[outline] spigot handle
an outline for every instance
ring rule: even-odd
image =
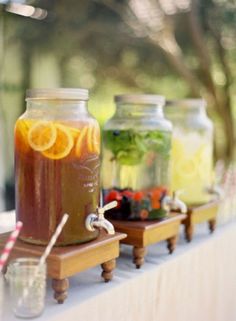
[[[185,203],[179,199],[177,195],[178,195],[178,191],[176,192],[177,191],[173,192],[173,196],[165,196],[163,200],[162,201],[162,208],[169,212],[172,210],[180,210],[182,214],[183,213],[187,213],[187,207]]]
[[[118,204],[118,202],[117,201],[113,201],[107,204],[102,207],[98,208],[98,214],[102,215],[106,211],[116,207]]]
[[[172,195],[172,199],[175,200],[177,200],[181,194],[184,194],[184,190],[182,189],[178,190],[173,191]]]
[[[117,201],[113,201],[109,203],[104,206],[103,205],[103,210],[106,211],[111,209],[117,207],[118,203]]]
[[[218,185],[213,185],[211,186],[206,188],[205,191],[209,194],[215,197],[216,200],[219,200],[223,198],[224,194],[224,192],[222,188]]]

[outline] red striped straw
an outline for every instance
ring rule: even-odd
[[[29,294],[30,290],[34,283],[40,268],[43,264],[45,264],[47,258],[56,242],[58,237],[62,231],[63,228],[67,221],[69,217],[70,216],[66,213],[65,213],[62,218],[60,222],[50,240],[44,252],[39,261],[39,263],[36,270],[35,271],[34,275],[29,279],[29,283],[27,287],[24,288],[22,296],[18,301],[17,305],[20,306],[21,306],[24,301]]]
[[[21,229],[23,225],[22,222],[18,221],[16,224],[15,230],[11,233],[7,241],[0,258],[0,272],[1,272],[6,262],[13,247],[19,234]]]

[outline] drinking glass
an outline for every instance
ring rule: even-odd
[[[25,318],[32,318],[41,315],[44,309],[45,302],[46,282],[46,264],[40,265],[39,267],[39,259],[33,258],[18,258],[10,263],[8,269],[7,274],[7,278],[9,282],[10,286],[11,302],[13,311],[16,317]]]

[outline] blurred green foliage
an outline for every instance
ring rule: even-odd
[[[145,4],[150,5],[150,0],[123,0],[79,0],[39,0],[25,2],[49,11],[45,20],[37,20],[5,12],[5,6],[1,6],[1,20],[2,66],[0,83],[2,96],[1,106],[6,118],[8,141],[6,153],[11,161],[8,162],[8,176],[12,175],[13,151],[13,129],[15,120],[25,109],[24,96],[27,87],[84,87],[90,90],[90,110],[102,124],[114,113],[113,95],[131,92],[157,93],[164,95],[169,99],[197,96],[192,83],[184,78],[171,61],[172,56],[168,54],[168,44],[162,45],[160,41],[162,34],[158,28],[160,21],[167,36],[163,38],[164,43],[169,38],[168,30],[172,30],[169,46],[177,43],[182,52],[179,61],[183,66],[187,65],[189,72],[200,82],[199,94],[205,94],[208,89],[208,80],[204,64],[202,65],[193,42],[193,31],[189,26],[189,9],[193,3],[197,3],[196,15],[204,37],[203,41],[207,48],[207,54],[211,60],[210,72],[216,93],[223,102],[227,94],[230,98],[230,110],[235,118],[236,111],[235,96],[236,88],[234,71],[236,66],[236,46],[235,41],[236,9],[235,0],[157,1],[154,10],[145,10]],[[221,156],[225,151],[224,147],[227,142],[225,128],[222,116],[213,105],[214,100],[208,111],[216,124],[217,148]],[[138,16],[135,6],[142,4],[145,15]],[[231,74],[229,78],[226,69],[221,66],[225,61]],[[220,45],[216,40],[220,34]],[[175,40],[171,44],[171,36]]]

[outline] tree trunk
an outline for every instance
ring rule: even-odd
[[[30,88],[31,86],[31,48],[29,48],[27,44],[23,43],[22,47],[21,56],[22,54],[21,58],[23,74],[22,83],[22,92],[21,107],[19,113],[22,114],[25,112],[26,105],[25,104],[25,98],[26,90]]]

